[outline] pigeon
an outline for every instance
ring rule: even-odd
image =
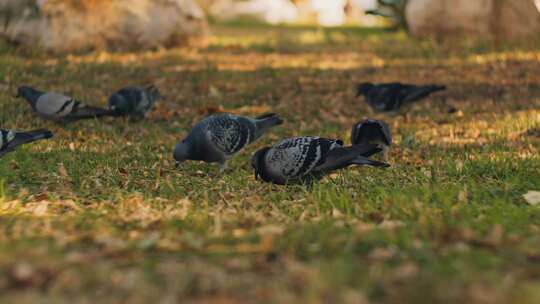
[[[294,184],[310,184],[314,181],[335,170],[345,168],[351,165],[368,165],[378,167],[388,167],[389,164],[369,159],[371,155],[382,151],[382,149],[376,145],[370,144],[362,144],[345,147],[342,140],[322,138],[315,136],[304,136],[286,139],[271,147],[266,147],[259,150],[252,156],[251,163],[254,170],[256,180],[260,177],[263,181],[281,185]]]
[[[364,119],[353,126],[351,134],[351,142],[353,145],[364,144],[375,144],[379,145],[383,148],[382,155],[386,162],[389,149],[392,143],[391,133],[390,129],[386,123],[382,121],[373,119]]]
[[[109,110],[87,105],[70,97],[60,94],[52,92],[43,92],[27,86],[20,86],[16,97],[21,97],[28,101],[34,111],[41,117],[45,119],[63,123],[67,123],[79,120],[86,119],[96,118],[104,116],[112,116],[112,112]]]
[[[146,117],[147,113],[154,108],[156,100],[160,97],[159,91],[157,87],[151,85],[147,87],[125,87],[114,93],[109,97],[108,101],[109,107],[113,112],[115,116],[129,116],[136,119],[141,119]]]
[[[52,138],[53,137],[53,133],[46,129],[42,129],[24,132],[20,132],[11,130],[0,129],[0,157],[2,157],[9,152],[12,152],[20,146],[29,143],[40,140]]]
[[[365,99],[372,109],[377,112],[396,112],[403,106],[411,104],[424,98],[437,91],[445,90],[446,86],[432,85],[426,85],[420,86],[397,83],[391,83],[375,84],[367,82],[357,86],[357,96],[363,95]]]
[[[243,148],[260,137],[272,127],[283,124],[283,120],[277,114],[272,113],[253,118],[233,115],[231,114],[217,114],[206,117],[193,126],[188,136],[176,145],[173,156],[178,165],[185,160],[192,160],[203,161],[209,163],[216,162],[220,164],[220,171],[223,172],[226,168],[226,161]]]

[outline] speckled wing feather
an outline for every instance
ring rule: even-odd
[[[211,141],[219,150],[228,155],[231,155],[239,151],[252,141],[253,132],[246,123],[240,120],[236,117],[232,115],[220,115],[212,118],[208,123],[207,131]]]
[[[287,139],[281,142],[269,150],[266,157],[267,169],[271,174],[285,178],[300,178],[311,173],[314,168],[324,163],[327,153],[332,149],[343,144],[341,141],[328,139],[317,137],[306,136],[302,137]]]

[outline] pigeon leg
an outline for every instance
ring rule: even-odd
[[[383,151],[382,149],[382,155],[384,162],[388,162],[388,157],[390,148],[388,147],[390,146],[384,145],[382,147]]]
[[[406,112],[403,113],[404,122],[406,123],[410,123],[411,119],[411,117],[410,113]]]
[[[375,112],[371,106],[368,106],[367,109],[368,115],[371,116],[375,114]]]
[[[224,173],[227,168],[227,164],[226,161],[222,161],[224,162],[220,162],[220,168],[219,173]]]

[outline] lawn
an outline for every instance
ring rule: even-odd
[[[167,303],[540,303],[540,206],[530,206],[522,196],[530,190],[540,190],[540,44],[531,43],[512,46],[464,41],[446,43],[408,38],[404,33],[379,29],[295,27],[274,27],[240,23],[215,26],[207,47],[128,53],[97,53],[56,57],[31,50],[0,45],[0,123],[3,128],[29,129],[47,127],[55,133],[54,139],[30,145],[0,159],[0,303],[16,303]],[[249,159],[254,150],[285,137],[310,134],[349,140],[351,125],[366,116],[382,119],[390,124],[395,140],[387,169],[353,168],[335,173],[311,187],[266,185],[254,179]],[[198,119],[215,110],[255,116],[270,111],[279,113],[287,121],[235,157],[224,175],[217,166],[191,162],[176,170],[172,156],[173,146]],[[125,85],[155,83],[165,95],[149,119],[138,123],[116,119],[90,120],[62,126],[35,118],[25,102],[13,98],[18,85],[28,84],[41,88],[68,93],[92,104],[105,105],[108,94]],[[432,82],[448,85],[448,90],[417,104],[407,116],[371,115],[362,99],[354,97],[354,85],[362,81],[427,83]]]

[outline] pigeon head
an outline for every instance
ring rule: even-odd
[[[356,95],[357,97],[363,94],[366,94],[370,89],[374,87],[374,84],[369,82],[366,82],[359,84],[357,87]]]
[[[109,101],[109,106],[110,110],[112,110],[114,114],[119,116],[128,114],[130,111],[132,106],[131,105],[125,97],[120,94],[114,94],[110,96]]]
[[[176,162],[177,167],[178,166],[183,162],[187,160],[191,159],[191,150],[192,150],[190,142],[186,139],[183,140],[176,145],[173,153],[173,157]]]
[[[270,150],[270,147],[264,147],[256,152],[252,157],[251,160],[251,165],[254,170],[255,177],[256,181],[260,176],[263,180],[265,180],[263,168],[264,168],[264,161],[268,151]]]
[[[28,86],[22,86],[18,88],[16,98],[22,97],[33,105],[35,105],[35,104],[40,96],[44,93]]]

